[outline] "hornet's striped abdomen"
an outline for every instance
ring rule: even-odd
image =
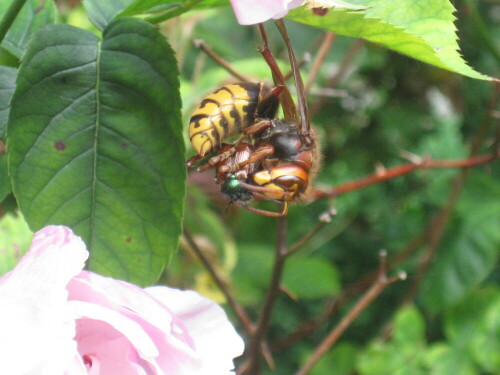
[[[229,137],[240,133],[245,128],[254,123],[258,104],[260,100],[264,97],[268,90],[262,83],[238,83],[224,86],[206,97],[195,110],[190,120],[189,129],[189,137],[192,144],[198,155],[203,157],[220,146],[223,140]]]

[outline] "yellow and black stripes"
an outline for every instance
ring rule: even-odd
[[[190,140],[195,150],[200,156],[204,156],[220,146],[221,142],[228,137],[241,133],[242,130],[250,125],[254,122],[258,105],[265,91],[263,83],[238,83],[224,86],[206,97],[195,110],[190,120],[189,129],[189,134]]]

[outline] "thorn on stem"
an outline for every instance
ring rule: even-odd
[[[324,212],[319,216],[319,221],[323,223],[330,223],[332,219],[332,212],[333,211],[329,210]]]
[[[385,175],[386,171],[386,169],[381,162],[377,162],[375,166],[375,172],[378,176],[382,176]]]
[[[193,40],[193,43],[196,48],[201,48],[204,44],[204,40],[200,39],[197,39]]]
[[[387,282],[387,250],[382,248],[379,252],[379,280],[383,282]]]
[[[280,291],[285,294],[291,299],[295,301],[296,301],[299,299],[298,295],[284,285],[282,284],[280,284]]]
[[[331,214],[330,216],[329,212],[323,212],[319,217],[319,221],[324,223],[328,223],[331,222]]]
[[[403,150],[401,152],[400,150],[400,155],[403,159],[407,160],[411,163],[417,165],[422,165],[424,160],[424,158],[410,152]]]

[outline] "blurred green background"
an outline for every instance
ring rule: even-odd
[[[405,269],[409,279],[389,286],[378,300],[369,306],[311,373],[321,374],[500,374],[500,302],[498,257],[500,248],[500,170],[497,162],[472,168],[465,176],[459,169],[428,169],[335,197],[292,206],[289,216],[288,244],[293,244],[318,225],[320,214],[333,208],[337,213],[287,262],[281,295],[273,316],[268,338],[277,368],[268,374],[291,374],[301,366],[328,331],[346,314],[370,283],[369,276],[378,269],[378,251],[386,248],[393,273]],[[472,143],[479,142],[479,154],[491,153],[498,144],[499,106],[491,107],[498,90],[493,83],[463,78],[371,44],[337,36],[307,98],[323,150],[323,166],[315,185],[322,190],[370,175],[378,168],[389,168],[408,162],[403,156],[409,154],[436,159],[467,159]],[[228,207],[209,173],[190,173],[184,226],[193,233],[201,249],[225,276],[238,301],[256,318],[265,294],[274,255],[276,224],[274,219]],[[270,80],[269,70],[257,51],[261,43],[257,28],[238,26],[229,7],[199,12],[189,12],[160,26],[177,53],[181,74],[184,122],[186,128],[192,111],[204,96],[231,80],[230,76],[193,45],[193,39],[201,39],[243,73],[258,80]],[[496,0],[456,0],[457,29],[464,58],[475,69],[490,76],[500,77],[500,2]],[[162,281],[181,288],[194,288],[223,304],[224,299],[183,239],[181,245]],[[20,229],[14,224],[15,200],[10,195],[1,205],[0,230],[5,241],[0,243],[0,256],[12,258],[13,243],[27,237],[25,228]],[[298,58],[309,52],[314,60],[324,31],[290,22],[286,24]],[[65,21],[94,31],[78,1],[57,1]],[[288,71],[286,50],[271,22],[267,27],[272,51]],[[0,51],[1,64],[14,66],[18,63],[4,51]],[[334,88],[328,86],[343,65],[343,73]],[[258,203],[259,207],[276,210],[275,203]],[[432,256],[427,272],[422,273],[421,264]],[[311,67],[310,61],[301,70],[306,80]],[[304,331],[304,337],[292,335]],[[185,157],[194,155],[191,148]]]

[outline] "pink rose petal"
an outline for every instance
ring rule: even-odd
[[[301,5],[305,0],[231,0],[231,4],[235,13],[238,22],[242,25],[250,25],[264,22],[272,18],[276,19],[284,17],[289,11]]]
[[[75,375],[91,374],[120,375],[192,375],[232,374],[233,358],[243,352],[243,343],[219,306],[193,292],[185,292],[165,287],[142,289],[135,285],[82,270],[88,254],[82,241],[66,227],[46,227],[35,235],[31,248],[14,270],[0,278],[0,369],[0,374]]]
[[[36,233],[29,251],[21,260],[14,270],[3,276],[0,280],[0,351],[2,358],[0,365],[0,373],[11,374],[32,372],[38,374],[62,374],[69,365],[76,352],[76,344],[73,339],[75,332],[74,317],[67,304],[67,292],[65,288],[69,280],[81,271],[88,254],[82,241],[72,233],[70,229],[60,226],[49,226]]]
[[[183,291],[176,289],[164,287],[150,287],[145,290],[171,309],[177,319],[181,320],[190,334],[193,338],[196,351],[202,362],[202,369],[199,374],[230,374],[234,367],[232,359],[243,354],[244,344],[230,323],[223,309],[212,301],[192,291]]]

